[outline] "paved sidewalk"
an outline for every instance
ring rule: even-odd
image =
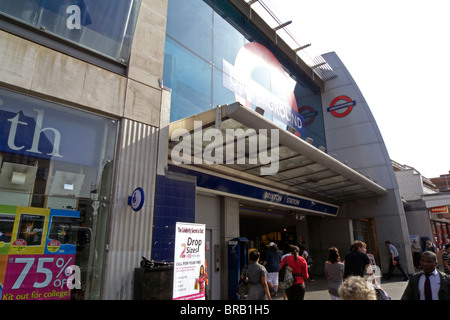
[[[305,300],[331,300],[328,291],[328,283],[326,279],[321,277],[316,277],[316,281],[306,283],[306,289]],[[409,281],[402,281],[402,277],[394,277],[389,280],[377,279],[378,282],[391,298],[393,300],[400,300],[403,293]],[[281,293],[275,300],[283,300],[283,295]]]

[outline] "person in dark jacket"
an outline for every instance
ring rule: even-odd
[[[422,252],[420,263],[422,271],[415,274],[411,277],[407,286],[400,300],[450,300],[450,277],[437,269],[438,262],[436,254],[430,251]],[[429,285],[426,285],[428,281]],[[428,286],[429,290],[426,290]]]
[[[278,287],[279,283],[278,282],[279,274],[281,259],[281,253],[279,252],[277,244],[273,242],[270,242],[268,251],[264,260],[263,265],[266,269],[268,273],[267,278],[267,282],[272,296],[278,296]]]

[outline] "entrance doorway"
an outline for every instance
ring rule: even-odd
[[[275,242],[280,250],[284,253],[287,253],[287,251],[289,244],[296,244],[298,245],[296,228],[294,224],[294,226],[290,226],[277,231],[271,232],[260,236],[260,248],[268,248],[270,242]]]
[[[295,218],[295,214],[292,210],[274,205],[263,204],[261,203],[241,200],[239,214],[240,236],[245,237],[249,240],[249,248],[255,248],[263,253],[267,248],[270,242],[276,242],[280,250],[284,250],[287,245],[297,243],[296,223],[298,222]]]
[[[377,265],[380,265],[380,256],[378,244],[376,240],[376,236],[375,223],[374,219],[352,219],[353,234],[354,240],[358,240],[363,242],[367,244],[367,254],[372,254],[374,257]]]

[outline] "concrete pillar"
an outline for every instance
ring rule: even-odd
[[[239,200],[235,198],[227,197],[221,197],[221,210],[220,214],[221,224],[221,258],[222,262],[221,283],[221,290],[220,294],[222,299],[228,299],[228,272],[227,268],[228,264],[228,241],[240,235],[239,220]]]

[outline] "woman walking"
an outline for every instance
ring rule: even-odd
[[[299,247],[290,244],[289,249],[290,254],[286,255],[281,262],[280,269],[286,264],[293,269],[292,273],[294,277],[294,281],[293,285],[285,290],[286,295],[288,300],[303,300],[305,293],[305,280],[308,279],[308,271],[307,264],[305,259],[299,255]]]
[[[247,270],[247,275],[249,282],[249,292],[247,298],[249,300],[272,300],[270,295],[268,286],[267,281],[267,272],[264,266],[259,263],[260,253],[256,250],[249,252],[249,264]],[[241,275],[241,277],[244,281],[245,276]]]
[[[331,247],[328,251],[328,259],[325,264],[325,275],[328,281],[328,291],[332,300],[340,300],[338,291],[340,286],[343,284],[344,268],[345,268],[344,264],[340,261],[339,250],[335,247]]]

